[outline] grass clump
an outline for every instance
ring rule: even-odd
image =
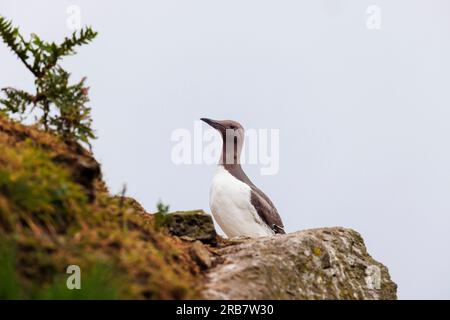
[[[38,225],[54,229],[59,232],[64,231],[69,224],[76,221],[78,215],[82,214],[86,209],[87,198],[80,186],[72,181],[67,170],[52,162],[46,153],[35,146],[28,140],[16,147],[10,147],[4,148],[0,155],[0,227],[7,230],[14,229],[18,225],[25,226]]]
[[[51,300],[92,300],[119,299],[121,292],[121,282],[123,282],[122,276],[118,275],[118,272],[113,265],[105,263],[99,262],[83,268],[82,279],[83,287],[79,290],[75,289],[69,290],[66,284],[67,276],[62,272],[46,283],[35,282],[21,278],[18,263],[20,263],[18,256],[17,249],[13,246],[6,247],[4,242],[0,242],[0,300],[7,300],[28,299]]]

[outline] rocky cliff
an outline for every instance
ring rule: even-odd
[[[206,285],[203,292],[204,296],[210,299],[396,299],[396,286],[390,278],[387,268],[375,260],[368,254],[362,238],[358,233],[352,230],[340,228],[320,229],[301,231],[285,235],[265,238],[241,240],[218,251],[220,261],[217,265],[209,270]]]
[[[359,234],[355,231],[339,228],[310,230],[267,238],[226,240],[216,234],[211,217],[200,210],[168,214],[147,212],[135,201],[122,195],[116,196],[110,194],[102,181],[100,166],[89,151],[76,144],[67,144],[51,134],[13,122],[0,115],[0,236],[0,299],[93,299],[116,298],[151,299],[396,299],[396,286],[390,279],[387,268],[370,257]],[[78,265],[82,271],[82,290],[68,290],[66,286],[68,265]]]

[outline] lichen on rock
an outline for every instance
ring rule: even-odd
[[[361,236],[356,231],[342,228],[327,228],[295,232],[291,234],[245,240],[237,244],[220,249],[218,253],[224,261],[208,271],[207,283],[203,292],[204,297],[211,299],[396,299],[396,285],[390,278],[387,268],[375,260],[368,254]]]

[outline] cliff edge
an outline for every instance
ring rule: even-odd
[[[372,258],[367,251],[361,236],[353,230],[341,228],[325,228],[297,232],[285,235],[264,238],[243,240],[222,249],[217,253],[222,261],[208,271],[207,282],[203,293],[206,298],[213,299],[396,299],[396,285],[390,278],[387,268]]]
[[[172,213],[160,212],[151,214],[132,198],[110,195],[102,179],[101,168],[91,153],[78,144],[64,142],[52,134],[43,132],[36,127],[23,125],[8,119],[0,114],[0,233],[0,299],[271,299],[396,299],[396,285],[391,281],[387,268],[370,257],[359,234],[351,230],[340,228],[310,230],[272,237],[253,239],[224,239],[216,234],[211,217],[200,210]],[[69,265],[81,269],[81,290],[69,290],[67,285]]]

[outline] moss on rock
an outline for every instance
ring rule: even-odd
[[[176,299],[191,299],[200,297],[199,288],[204,280],[199,266],[190,255],[190,244],[168,234],[166,230],[156,228],[154,216],[147,213],[138,203],[131,199],[111,196],[102,183],[99,166],[91,154],[77,145],[67,145],[50,134],[44,133],[33,127],[27,127],[0,117],[0,229],[0,249],[5,253],[0,260],[0,275],[6,275],[8,282],[0,281],[0,298],[86,299],[125,298]],[[66,268],[70,265],[79,265],[82,271],[82,290],[68,290],[66,286]]]
[[[195,210],[191,211],[182,211],[165,214],[157,214],[156,218],[160,225],[166,227],[171,234],[179,237],[183,237],[184,239],[193,241],[198,240],[204,243],[215,244],[217,241],[217,234],[214,227],[213,221],[211,216],[206,214],[203,210]]]

